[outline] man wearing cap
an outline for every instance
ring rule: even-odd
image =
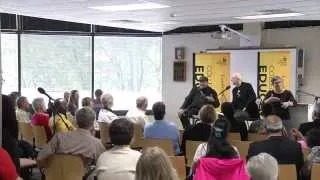
[[[268,136],[266,140],[251,143],[249,148],[248,155],[248,159],[263,152],[270,154],[278,160],[279,164],[295,164],[298,173],[303,164],[303,155],[301,145],[295,141],[294,141],[283,135],[283,127],[282,120],[278,116],[274,115],[268,115],[265,120],[265,126]]]
[[[201,76],[199,80],[199,87],[193,87],[192,89],[186,98],[183,104],[180,109],[179,113],[178,113],[184,129],[188,129],[190,126],[189,118],[193,115],[197,115],[200,108],[204,105],[209,104],[215,107],[216,108],[220,106],[220,103],[217,94],[215,90],[208,86],[208,78],[204,76]]]

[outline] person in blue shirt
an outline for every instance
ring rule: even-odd
[[[154,115],[154,119],[156,119],[151,123],[146,125],[144,129],[144,138],[147,139],[167,139],[172,140],[176,154],[180,154],[179,139],[179,131],[174,123],[169,122],[168,120],[164,120],[165,112],[165,104],[162,102],[155,102],[157,103],[153,104],[152,109]]]

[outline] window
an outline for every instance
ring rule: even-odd
[[[21,37],[21,67],[22,79],[21,81],[22,95],[27,96],[31,102],[33,98],[41,96],[40,95],[37,90],[38,86],[43,88],[54,98],[62,98],[65,91],[70,91],[74,89],[79,90],[80,98],[87,96],[91,97],[91,82],[92,78],[91,76],[92,72],[91,59],[91,37],[85,36],[75,36],[53,35],[27,35],[23,34]]]
[[[13,91],[18,91],[18,54],[17,35],[15,34],[6,34],[2,33],[0,36],[1,36],[1,66],[3,74],[2,75],[3,80],[2,89],[2,93],[4,94],[8,94],[12,92]]]
[[[161,50],[162,44],[161,37],[95,37],[95,44],[94,85],[95,89],[99,88],[106,92],[111,93],[114,98],[114,105],[113,109],[118,110],[123,110],[131,108],[135,106],[135,101],[137,97],[142,95],[147,97],[149,101],[149,108],[154,102],[162,99],[161,94],[162,90],[162,69]]]

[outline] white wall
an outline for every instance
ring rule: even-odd
[[[280,47],[291,46],[295,46],[299,48],[303,48],[305,51],[305,73],[304,86],[301,87],[301,89],[314,94],[320,96],[320,27],[308,27],[304,28],[298,28],[282,29],[264,30],[262,34],[262,43],[263,47],[273,47],[275,46]],[[304,96],[300,96],[300,102],[305,103],[312,103],[313,98]]]
[[[179,126],[181,127],[180,121],[178,119],[177,113],[184,100],[184,99],[191,89],[192,87],[192,81],[193,53],[203,51],[207,49],[215,49],[220,47],[224,48],[238,48],[240,44],[240,40],[238,38],[234,38],[231,40],[220,40],[214,39],[210,37],[210,33],[203,33],[199,34],[189,34],[167,35],[163,36],[163,99],[166,104],[167,110],[166,118],[169,120],[176,121]],[[185,82],[173,82],[173,63],[175,60],[175,47],[185,47],[185,60],[187,63],[187,76]]]

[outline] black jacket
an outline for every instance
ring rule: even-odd
[[[313,122],[308,122],[300,124],[299,129],[299,131],[303,134],[301,135],[306,136],[309,131],[315,128],[320,129],[319,125],[318,125]]]
[[[187,140],[196,141],[203,141],[207,142],[209,138],[211,131],[211,126],[208,124],[203,123],[199,123],[197,124],[191,128],[185,131],[183,135],[181,147],[181,149],[185,154],[185,145]]]
[[[214,106],[216,108],[220,106],[220,104],[216,91],[211,88],[212,87],[207,87],[203,89],[201,89],[198,87],[194,87],[190,92],[186,98],[182,106],[181,105],[181,109],[186,109],[187,111],[192,110],[197,114],[197,113],[203,105],[210,104]],[[216,100],[213,103],[206,100],[205,98],[207,96],[209,96],[214,97],[212,98]]]
[[[289,138],[281,136],[273,136],[266,140],[251,143],[249,148],[248,155],[248,159],[251,157],[263,152],[267,153],[271,155],[278,160],[279,164],[295,164],[297,168],[297,173],[303,165],[304,160],[303,159],[303,155],[301,147],[301,145],[295,141],[289,139]]]
[[[244,82],[243,81],[239,87],[237,87],[233,88],[232,93],[233,96],[232,103],[235,110],[242,110],[246,107],[248,103],[256,100],[256,95],[252,86],[251,85],[251,84]]]

